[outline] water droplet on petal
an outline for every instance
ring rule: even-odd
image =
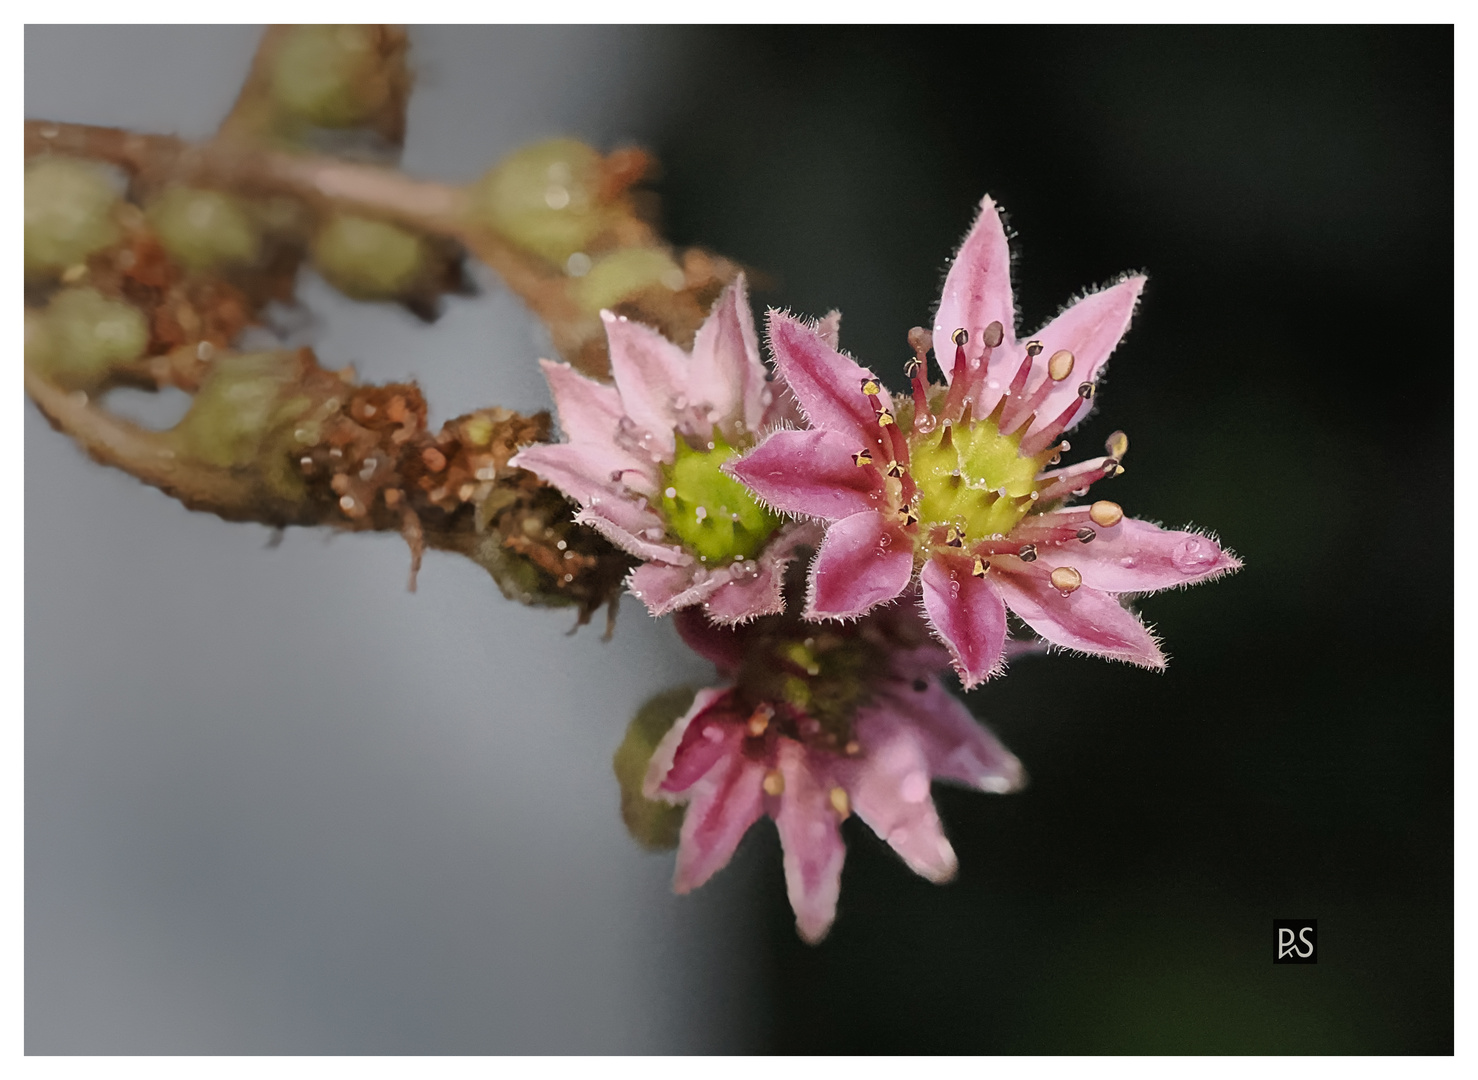
[[[1172,564],[1181,572],[1188,575],[1198,572],[1215,563],[1217,556],[1215,549],[1209,542],[1197,537],[1188,537],[1173,550],[1171,556]]]

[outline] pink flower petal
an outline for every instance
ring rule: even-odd
[[[588,443],[616,448],[614,440],[618,424],[624,413],[619,392],[613,386],[597,382],[578,373],[568,364],[541,359],[540,364],[550,388],[558,414],[560,425],[570,443]]]
[[[729,862],[740,840],[764,810],[763,779],[766,771],[764,765],[737,754],[724,759],[690,788],[690,797],[680,833],[673,886],[675,893],[684,894],[702,885],[716,872]]]
[[[654,329],[603,310],[609,346],[612,373],[621,396],[625,413],[637,427],[652,436],[654,450],[670,457],[675,446],[673,430],[677,417],[673,402],[688,393],[688,355]]]
[[[681,740],[673,754],[671,765],[659,786],[659,794],[687,791],[723,759],[741,756],[741,747],[746,735],[736,697],[732,691],[712,700],[685,724]]]
[[[913,570],[912,543],[899,527],[886,521],[876,511],[865,511],[840,520],[829,527],[810,572],[810,587],[806,611],[807,619],[854,617],[896,596],[908,586]]]
[[[707,402],[719,415],[719,424],[729,424],[739,420],[750,433],[759,431],[765,408],[762,395],[766,385],[765,369],[759,355],[758,342],[744,277],[740,276],[725,289],[697,333],[691,357],[688,395],[695,402]]]
[[[858,711],[855,724],[857,736],[865,748],[863,757],[843,763],[852,809],[882,839],[888,842],[913,871],[935,883],[944,883],[954,877],[958,866],[954,850],[945,837],[930,791],[931,767],[913,727],[889,710],[871,708]]]
[[[1222,550],[1214,538],[1188,531],[1167,530],[1148,522],[1126,518],[1108,529],[1089,524],[1098,534],[1088,545],[1072,543],[1062,547],[1041,547],[1038,561],[1047,567],[1070,566],[1079,571],[1085,586],[1111,593],[1145,593],[1202,582],[1240,569],[1241,560]]]
[[[831,799],[829,782],[813,773],[806,749],[786,737],[778,740],[778,766],[785,783],[778,810],[773,813],[781,839],[787,891],[801,937],[813,945],[825,937],[835,917],[845,851]]]
[[[1076,397],[1081,403],[1064,431],[1069,431],[1087,415],[1093,403],[1078,397],[1080,385],[1097,380],[1108,358],[1127,330],[1146,277],[1136,275],[1108,288],[1089,295],[1065,310],[1033,337],[1044,345],[1034,364],[1031,384],[1034,388],[1046,374],[1048,361],[1059,350],[1068,350],[1074,355],[1074,363],[1070,375],[1056,384],[1036,410],[1036,418],[1028,431],[1039,430],[1062,414]],[[1025,356],[1022,349],[1015,356]]]
[[[933,628],[948,647],[966,690],[985,680],[1000,662],[1007,629],[1005,604],[985,578],[973,576],[969,564],[956,559],[954,566],[946,565],[943,559],[931,558],[921,570],[920,581],[923,603]]]
[[[951,694],[934,678],[927,678],[922,689],[895,687],[883,695],[877,710],[891,709],[901,722],[912,727],[928,759],[930,772],[937,777],[954,780],[986,792],[1003,793],[1020,788],[1025,782],[1025,773],[1018,759]]]
[[[860,389],[865,380],[875,378],[871,372],[829,346],[812,327],[782,312],[771,310],[769,314],[769,338],[778,369],[813,427],[831,429],[850,438],[859,439],[858,447],[881,448],[880,431],[870,398]],[[891,401],[886,390],[882,390],[880,396],[883,407],[891,409]]]
[[[700,688],[685,714],[676,721],[654,749],[643,784],[644,795],[649,799],[663,799],[674,802],[683,801],[680,793],[696,779],[696,775],[683,784],[669,788],[665,783],[673,767],[673,763],[690,727],[695,719],[717,709],[722,709],[732,700],[734,693],[732,687]]]
[[[655,470],[612,446],[603,447],[593,443],[562,443],[558,444],[535,444],[524,449],[508,461],[511,466],[528,470],[559,489],[568,497],[584,505],[594,496],[611,499],[630,497],[626,489],[646,494],[656,490]],[[621,474],[619,480],[611,479],[617,471]]]
[[[1009,607],[1040,635],[1054,645],[1156,669],[1164,669],[1166,662],[1154,637],[1133,613],[1125,609],[1113,595],[1084,585],[1065,595],[1050,582],[1048,569],[1034,564],[1009,573],[991,574],[994,582]]]
[[[643,560],[662,562],[681,567],[689,566],[693,561],[692,556],[679,547],[646,540],[641,538],[611,519],[607,513],[617,505],[613,501],[590,506],[575,516],[575,522],[593,528],[617,546]]]
[[[698,607],[682,609],[674,613],[674,625],[683,641],[694,651],[711,662],[726,676],[736,672],[743,659],[745,638],[742,631],[732,626],[719,626],[710,621]]]
[[[980,213],[960,249],[948,273],[934,322],[933,336],[936,343],[948,343],[955,329],[965,327],[970,337],[969,355],[973,358],[986,326],[997,321],[1002,324],[1006,344],[1014,341],[1015,313],[1010,274],[1010,250],[997,207],[988,194],[980,203]],[[947,381],[952,373],[953,353],[940,349],[938,354]]]
[[[711,596],[727,582],[727,577],[722,573],[708,575],[701,581],[696,580],[696,568],[690,563],[678,567],[660,562],[645,562],[627,577],[626,586],[634,597],[642,601],[655,618],[702,602]]]
[[[840,311],[834,309],[816,323],[816,332],[828,346],[834,350],[840,350],[839,335],[841,316]]]
[[[772,537],[753,564],[753,572],[737,564],[728,569],[729,581],[718,588],[707,602],[704,610],[713,621],[724,624],[742,623],[763,615],[778,614],[784,611],[783,589],[786,567],[793,558],[799,545],[813,545],[820,540],[820,528],[812,523],[796,522],[784,527]]]
[[[774,431],[744,457],[730,463],[726,471],[756,492],[767,504],[780,511],[829,520],[835,520],[878,508],[881,491],[881,472],[877,466],[857,466],[852,454],[863,448],[859,442],[835,431],[810,429]]]

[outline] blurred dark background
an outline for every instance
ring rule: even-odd
[[[465,180],[521,142],[556,133],[650,146],[665,166],[659,186],[669,236],[739,258],[769,278],[756,300],[814,314],[841,308],[843,345],[883,372],[901,372],[907,328],[927,322],[945,264],[988,191],[1020,232],[1017,295],[1028,332],[1084,287],[1141,268],[1151,280],[1079,446],[1125,429],[1132,447],[1113,496],[1133,515],[1212,528],[1247,564],[1235,578],[1142,601],[1174,659],[1164,675],[1065,656],[1024,660],[969,701],[1026,763],[1033,783],[1010,798],[936,790],[962,872],[942,889],[918,880],[854,819],[837,925],[820,948],[796,939],[772,827],[753,829],[731,868],[691,899],[665,896],[669,859],[622,846],[608,756],[639,699],[695,673],[664,627],[626,612],[615,643],[561,639],[566,620],[504,605],[470,564],[430,560],[417,598],[403,594],[404,552],[391,537],[322,545],[295,533],[273,554],[257,531],[200,517],[72,454],[27,410],[27,1035],[30,1052],[465,1052],[639,1050],[889,1053],[1451,1053],[1453,1041],[1452,560],[1453,35],[1450,28],[483,28],[415,31],[423,87],[412,106],[407,168]],[[229,104],[255,39],[244,27],[151,53],[150,29],[28,32],[27,114],[204,134]],[[540,405],[532,338],[494,286],[481,307],[455,307],[436,329],[442,355],[408,351],[422,331],[340,305],[320,287],[331,355],[376,378],[421,376],[442,416],[482,401]],[[462,671],[487,666],[488,683],[430,679],[411,642],[459,626]],[[1318,918],[1318,965],[1273,966],[1273,919]],[[498,666],[584,675],[532,689],[496,690]]]
[[[654,146],[667,168],[666,209],[675,239],[706,242],[776,276],[763,300],[816,314],[840,307],[844,345],[883,371],[902,369],[907,327],[926,322],[945,265],[985,191],[1005,206],[1018,236],[1017,293],[1025,333],[1044,323],[1078,289],[1134,267],[1150,273],[1138,319],[1110,365],[1099,411],[1073,440],[1091,448],[1117,427],[1131,436],[1128,470],[1112,496],[1135,516],[1212,527],[1247,563],[1235,578],[1141,602],[1174,657],[1164,676],[1075,657],[1024,661],[969,700],[1026,762],[1033,784],[1008,799],[945,791],[938,798],[962,865],[958,881],[941,889],[914,878],[854,820],[837,926],[820,949],[795,940],[776,858],[769,858],[776,1050],[795,1052],[1451,1053],[1453,1034],[1452,480],[1453,40],[1450,28],[895,28],[715,29],[684,34],[693,74]],[[1273,966],[1273,918],[1319,918],[1318,966]]]

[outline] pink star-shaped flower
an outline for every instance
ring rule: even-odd
[[[910,337],[918,358],[910,363],[913,397],[897,406],[875,375],[838,351],[821,330],[782,312],[770,312],[769,337],[777,369],[787,381],[812,429],[776,431],[727,469],[777,510],[825,522],[826,534],[809,575],[808,618],[853,618],[903,594],[917,580],[926,617],[949,650],[967,689],[989,676],[1002,662],[1009,608],[1051,645],[1160,669],[1166,662],[1156,640],[1122,598],[1198,582],[1235,570],[1241,562],[1204,533],[1170,530],[1128,517],[1115,502],[1069,505],[1098,480],[1120,473],[1128,439],[1116,432],[1102,457],[1052,469],[1070,445],[1060,439],[1090,412],[1102,367],[1128,326],[1145,279],[1134,275],[1074,303],[1027,341],[1016,338],[1008,243],[995,205],[988,196],[947,277],[932,334],[917,329]],[[948,388],[926,384],[929,338],[954,364],[944,369]]]
[[[576,518],[644,562],[628,577],[628,588],[657,616],[698,603],[718,622],[736,622],[780,610],[784,569],[798,544],[816,540],[814,528],[804,522],[783,523],[720,469],[735,454],[751,447],[766,428],[792,420],[792,407],[780,384],[769,382],[758,352],[755,328],[742,277],[724,291],[698,332],[690,355],[651,328],[603,310],[614,385],[588,379],[565,364],[541,360],[567,441],[524,448],[510,463],[532,471],[582,506]]]
[[[910,609],[897,609],[842,629],[834,642],[818,642],[807,628],[791,620],[789,637],[765,625],[756,623],[737,631],[713,626],[694,612],[679,612],[678,626],[686,641],[738,682],[701,691],[654,751],[645,785],[646,797],[687,804],[679,841],[673,889],[682,894],[699,887],[728,862],[748,828],[765,814],[775,821],[781,839],[788,894],[801,936],[810,943],[825,937],[835,917],[845,848],[838,826],[854,812],[918,874],[938,884],[953,878],[958,864],[931,797],[931,779],[939,778],[1002,794],[1020,787],[1025,778],[1020,762],[941,685],[936,675],[949,664],[944,651],[930,641]],[[866,686],[857,706],[839,715],[829,694],[853,695]],[[740,670],[760,656],[760,669]],[[765,693],[767,680],[783,690]]]

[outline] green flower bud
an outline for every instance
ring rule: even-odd
[[[685,281],[683,271],[667,253],[658,249],[629,248],[612,252],[596,261],[585,276],[576,280],[570,289],[576,302],[583,310],[593,314],[604,308],[610,308],[630,297],[647,289],[659,286],[671,290],[681,289]]]
[[[583,249],[606,228],[608,215],[598,201],[601,155],[591,147],[572,139],[562,138],[539,143],[517,150],[478,181],[472,192],[476,215],[518,246],[562,266],[571,255]]]
[[[109,299],[90,286],[62,290],[52,300],[45,313],[44,335],[38,339],[37,353],[32,355],[30,326],[27,335],[27,358],[49,377],[60,383],[77,386],[91,385],[103,379],[113,366],[135,360],[144,353],[149,341],[149,326],[143,313],[126,302]]]
[[[267,352],[223,357],[215,361],[186,415],[174,430],[188,454],[204,463],[224,468],[249,466],[261,455],[265,442],[273,432],[297,420],[312,404],[308,397],[283,395],[297,383],[298,366],[291,352]]]
[[[43,157],[28,161],[25,168],[25,209],[24,262],[26,277],[47,277],[83,261],[93,253],[114,244],[122,236],[113,211],[121,199],[102,169],[85,162],[67,158]]]
[[[261,245],[258,228],[246,207],[237,199],[221,192],[177,186],[167,190],[148,207],[147,218],[163,245],[171,255],[192,270],[205,271],[229,265],[251,264],[258,259]]]
[[[620,787],[622,819],[633,837],[642,847],[657,851],[676,846],[683,815],[683,807],[647,799],[642,790],[647,770],[656,746],[694,701],[695,693],[692,689],[682,688],[666,692],[646,701],[630,724],[613,760],[613,767]]]
[[[424,275],[430,262],[429,250],[421,237],[404,229],[380,221],[347,215],[336,215],[319,232],[313,242],[313,260],[327,280],[346,295],[361,299],[386,299],[406,294]]]
[[[337,128],[353,127],[369,120],[387,103],[389,84],[380,74],[381,59],[375,27],[366,25],[299,25],[287,32],[276,54],[270,85],[272,98],[282,110],[318,127]]]

